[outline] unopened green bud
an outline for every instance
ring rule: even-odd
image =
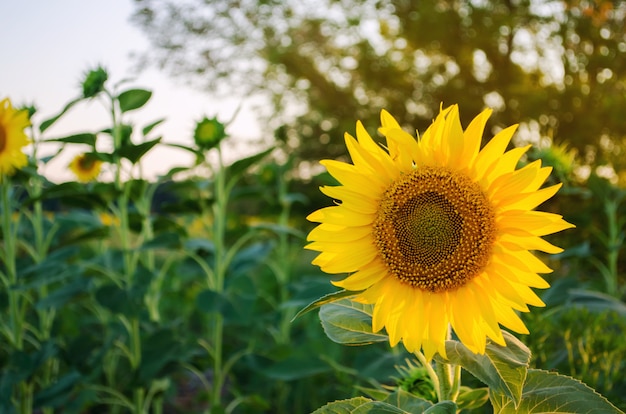
[[[194,134],[194,139],[199,148],[204,149],[210,149],[216,147],[226,137],[225,126],[214,117],[210,119],[206,117],[196,124],[196,128]]]
[[[101,67],[89,71],[85,79],[82,84],[83,90],[83,98],[91,98],[95,96],[104,90],[104,85],[108,78],[108,75],[105,69]]]

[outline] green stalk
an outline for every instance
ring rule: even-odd
[[[618,268],[619,250],[621,246],[619,232],[620,232],[617,214],[619,203],[617,199],[605,200],[604,208],[607,219],[608,230],[607,239],[607,250],[608,274],[606,279],[607,291],[609,295],[617,297],[619,296],[618,280]]]
[[[15,262],[16,256],[14,234],[12,219],[12,213],[10,196],[11,180],[7,177],[3,175],[2,189],[3,229],[2,227],[4,246],[4,254],[6,273],[9,284],[8,289],[10,311],[11,339],[12,345],[18,350],[22,350],[23,344],[22,337],[23,329],[20,312],[20,293],[13,289],[17,283],[16,265]]]
[[[17,284],[16,259],[16,246],[15,239],[17,236],[15,227],[12,221],[11,184],[9,177],[5,176],[1,176],[2,218],[2,227],[4,251],[4,261],[8,283],[7,290],[9,302],[10,336],[10,341],[13,348],[18,351],[22,351],[24,346],[23,340],[24,326],[23,315],[21,311],[22,301],[21,293],[14,288]],[[33,396],[33,389],[32,385],[23,380],[18,386],[17,400],[19,412],[25,414],[32,412]]]
[[[215,281],[214,285],[216,293],[223,294],[226,269],[224,261],[226,213],[228,198],[225,186],[224,168],[221,147],[217,146],[218,160],[218,167],[215,176],[215,201],[213,205],[213,236],[215,248]],[[223,315],[216,313],[213,334],[213,345],[214,379],[212,393],[212,407],[219,407],[221,404],[221,389],[224,381],[223,376],[222,362],[223,354]]]
[[[31,195],[35,200],[33,207],[33,215],[32,222],[34,237],[34,249],[36,254],[34,258],[35,263],[41,263],[47,254],[48,246],[47,246],[43,228],[44,224],[43,209],[42,202],[40,197],[42,192],[42,182],[41,178],[38,174],[32,181],[31,190]],[[42,309],[37,311],[40,324],[39,329],[39,336],[40,342],[45,342],[51,338],[52,327],[56,312],[55,308]],[[55,358],[49,358],[44,365],[41,386],[44,388],[51,384],[53,379],[53,373],[58,365],[58,360]],[[44,298],[48,296],[48,286],[45,284],[40,287],[38,292],[39,298]],[[34,144],[32,157],[36,163],[37,157],[37,142]],[[44,408],[43,413],[50,414],[53,412],[53,408]],[[34,136],[32,129],[30,135]]]
[[[289,298],[288,280],[291,273],[291,261],[287,260],[290,247],[288,234],[284,231],[279,233],[279,242],[277,250],[279,261],[279,273],[278,271],[281,300],[281,303],[286,303]],[[281,209],[278,222],[279,226],[286,229],[289,224],[289,220],[291,204],[287,196],[288,194],[287,181],[281,168],[278,177],[278,192]],[[291,308],[283,312],[280,327],[279,343],[285,344],[289,343],[291,327],[291,321],[295,313],[295,309]]]
[[[427,360],[422,352],[418,350],[414,352],[414,354],[420,362],[421,364],[426,370],[430,378],[433,383],[436,393],[437,393],[438,401],[443,401],[443,396],[440,384],[440,379],[437,373],[433,367],[430,361]]]
[[[124,280],[126,289],[130,289],[133,283],[135,268],[133,258],[131,254],[129,220],[128,216],[129,194],[129,186],[122,183],[121,173],[122,169],[121,159],[118,155],[115,160],[115,187],[120,193],[120,197],[118,201],[118,205],[120,224],[120,242],[122,250],[124,267]],[[130,319],[129,340],[130,355],[129,357],[131,366],[136,372],[141,364],[141,332],[139,316],[133,315]],[[121,126],[118,121],[115,103],[115,98],[109,93],[108,95],[111,100],[111,114],[112,118],[114,147],[116,151],[120,148],[122,143]],[[137,414],[143,413],[144,409],[145,390],[142,386],[133,391],[133,412]]]

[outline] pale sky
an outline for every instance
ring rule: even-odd
[[[35,125],[58,113],[66,103],[81,93],[80,83],[85,73],[100,64],[108,70],[112,86],[121,79],[136,78],[127,85],[153,90],[153,96],[145,107],[129,114],[129,120],[138,126],[137,131],[142,127],[160,118],[166,118],[165,122],[153,131],[153,139],[162,134],[164,142],[191,144],[195,122],[205,116],[216,116],[223,121],[230,119],[242,99],[221,101],[184,85],[183,80],[173,80],[153,68],[138,74],[133,69],[134,63],[130,54],[145,51],[149,46],[143,34],[128,21],[133,10],[131,0],[24,0],[18,1],[0,0],[0,98],[9,97],[14,105],[33,104],[39,109],[34,119]],[[58,137],[80,132],[92,132],[108,126],[106,109],[97,100],[75,107],[56,124],[45,132],[44,138]],[[145,157],[144,172],[150,177],[167,172],[171,166],[188,165],[192,160],[185,152],[161,147],[153,150]],[[260,128],[246,100],[239,115],[227,130],[232,139],[241,143],[260,137]],[[73,176],[66,168],[73,156],[85,149],[74,146],[52,161],[43,172],[48,179],[57,182],[72,180]],[[230,158],[238,158],[239,154],[231,152]]]

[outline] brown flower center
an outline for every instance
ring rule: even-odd
[[[383,195],[374,226],[374,238],[383,260],[392,274],[400,280],[425,291],[436,292],[448,291],[462,286],[480,273],[488,263],[496,231],[494,213],[487,198],[478,185],[465,175],[442,167],[421,167],[395,181]]]
[[[94,166],[96,159],[93,157],[86,155],[84,155],[80,157],[78,161],[78,165],[81,170],[86,172],[90,172],[94,167]]]

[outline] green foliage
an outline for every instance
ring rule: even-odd
[[[146,55],[155,64],[212,92],[245,97],[257,93],[270,96],[269,109],[263,113],[267,124],[298,158],[313,161],[344,156],[342,132],[353,131],[356,119],[373,126],[383,107],[413,128],[426,129],[440,104],[460,103],[462,120],[488,106],[496,109],[487,129],[518,123],[534,140],[549,139],[577,150],[586,166],[611,165],[619,172],[626,166],[623,155],[626,126],[621,110],[626,98],[621,88],[626,72],[626,43],[623,38],[625,2],[582,1],[572,2],[532,0],[517,2],[498,0],[461,2],[388,0],[373,1],[325,0],[304,4],[298,0],[278,1],[195,0],[182,3],[170,0],[135,1],[134,21],[153,43]],[[300,115],[294,116],[293,105],[298,105]]]
[[[528,370],[528,378],[525,382],[520,405],[498,395],[491,396],[494,406],[494,413],[516,413],[520,412],[531,413],[562,412],[591,413],[616,413],[617,409],[603,397],[598,394],[592,389],[580,382],[572,378],[560,375],[556,373],[537,370]]]

